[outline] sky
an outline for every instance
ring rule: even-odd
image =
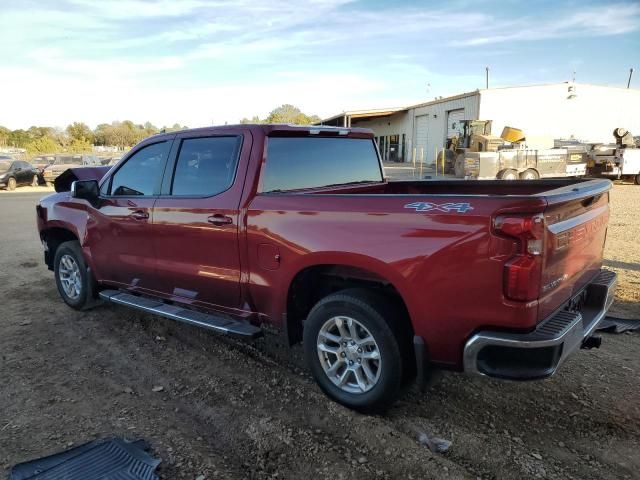
[[[191,127],[238,122],[242,117],[264,116],[281,104],[292,103],[307,113],[325,117],[347,110],[405,106],[484,87],[486,65],[490,67],[490,87],[562,82],[575,78],[577,82],[625,87],[630,67],[637,69],[631,85],[640,88],[640,1],[518,1],[452,0],[448,1],[312,0],[308,1],[234,0],[0,0],[0,125],[13,129],[39,125],[63,127],[76,120],[90,125],[128,119],[140,124],[149,121],[159,126],[177,123]]]

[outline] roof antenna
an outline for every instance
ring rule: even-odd
[[[633,73],[634,73],[634,68],[630,68],[628,80],[627,85],[627,89],[629,89]]]
[[[485,67],[486,73],[486,89],[489,89],[489,67],[487,66]]]

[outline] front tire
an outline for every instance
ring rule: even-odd
[[[16,189],[17,183],[15,178],[12,177],[8,179],[7,184],[7,190],[12,191]]]
[[[304,346],[306,360],[316,381],[325,394],[339,403],[356,410],[366,412],[380,412],[390,407],[400,394],[405,376],[403,372],[409,367],[404,364],[401,348],[401,338],[399,326],[395,320],[391,304],[383,297],[362,289],[349,289],[327,296],[313,307],[304,325]]]
[[[32,181],[31,186],[33,187],[37,187],[39,184],[39,179],[37,175],[34,175]]]
[[[54,262],[54,270],[57,288],[60,295],[67,305],[77,310],[85,310],[95,305],[95,300],[93,297],[93,281],[87,268],[80,245],[77,241],[68,241],[59,245],[56,251]]]

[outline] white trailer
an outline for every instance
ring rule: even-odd
[[[640,186],[640,148],[617,148],[611,160],[601,161],[595,164],[592,173],[596,175],[619,179],[624,178],[633,179],[636,184]]]

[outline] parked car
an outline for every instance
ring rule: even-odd
[[[41,155],[32,159],[31,163],[42,173],[47,166],[52,165],[55,161],[55,156],[51,155]]]
[[[16,187],[26,185],[37,186],[39,182],[38,177],[39,173],[38,170],[29,163],[25,161],[15,160],[10,157],[2,157],[0,160],[0,188],[5,188],[8,190],[15,190]]]
[[[278,331],[287,345],[302,342],[309,367],[321,389],[333,400],[363,411],[385,410],[412,379],[422,380],[430,368],[443,368],[511,380],[541,379],[550,376],[576,350],[600,345],[592,335],[612,302],[616,274],[600,268],[609,217],[609,180],[562,179],[512,182],[492,181],[386,181],[371,130],[275,125],[242,125],[199,129],[156,135],[135,146],[115,168],[70,169],[56,183],[57,193],[43,198],[37,206],[38,229],[45,249],[45,262],[53,272],[60,296],[72,309],[87,309],[98,299],[246,339]]]
[[[44,180],[48,185],[52,185],[56,178],[65,171],[70,168],[75,167],[93,166],[100,165],[100,163],[95,155],[84,155],[79,154],[75,155],[55,155],[55,159],[53,163],[45,167],[43,173]]]

